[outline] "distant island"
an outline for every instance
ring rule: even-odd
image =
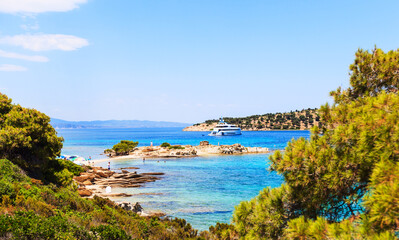
[[[94,121],[69,121],[53,118],[51,118],[51,125],[56,129],[73,129],[90,128],[94,129],[95,128],[153,128],[176,127],[186,127],[192,125],[188,123],[171,122],[161,121],[151,121],[129,120],[108,120],[102,121],[98,120]]]
[[[306,130],[316,125],[318,126],[320,123],[320,118],[316,109],[307,108],[309,109],[298,110],[282,113],[269,113],[261,115],[254,115],[246,117],[239,117],[235,118],[231,117],[224,117],[224,121],[231,124],[235,124],[245,131],[255,131],[278,130]],[[220,120],[214,119],[208,120],[202,123],[198,123],[187,127],[182,130],[184,131],[211,131],[217,124]]]

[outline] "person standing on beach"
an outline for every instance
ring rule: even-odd
[[[110,170],[110,162],[108,162],[108,166],[107,164],[108,167],[108,170]]]
[[[153,142],[151,140],[150,146],[151,144],[151,148],[153,146]]]

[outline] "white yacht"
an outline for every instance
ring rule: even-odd
[[[241,135],[241,129],[237,126],[229,124],[225,122],[224,121],[221,117],[219,122],[209,135],[210,136],[226,136],[237,135]]]

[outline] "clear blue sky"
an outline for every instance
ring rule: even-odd
[[[37,109],[52,117],[68,120],[90,120],[127,119],[190,122],[194,123],[222,116],[242,116],[317,107],[331,100],[328,93],[339,86],[348,87],[348,69],[358,48],[371,49],[376,45],[384,50],[399,49],[399,1],[331,1],[201,0],[113,0],[0,0],[0,90],[21,105]]]

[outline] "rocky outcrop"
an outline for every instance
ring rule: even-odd
[[[162,217],[166,215],[165,213],[159,211],[155,211],[151,212],[144,211],[143,207],[137,202],[135,204],[128,202],[116,202],[117,205],[127,211],[131,211],[138,214],[139,215],[145,217]]]
[[[224,154],[235,154],[240,153],[247,152],[247,148],[244,147],[240,144],[234,144],[232,145],[224,145],[220,146],[220,151]]]
[[[78,190],[78,194],[82,197],[88,197],[92,195],[92,192],[91,191],[84,188],[79,188]]]
[[[159,172],[138,174],[137,172],[130,172],[125,170],[122,172],[118,173],[104,169],[100,167],[94,167],[88,171],[80,174],[80,176],[75,176],[74,179],[80,187],[78,191],[81,196],[89,197],[95,194],[105,197],[127,197],[132,196],[131,194],[121,193],[106,193],[105,189],[109,186],[117,188],[131,188],[142,187],[144,183],[153,182],[161,178],[154,176],[160,176],[165,174]]]
[[[132,211],[136,213],[142,212],[143,210],[142,206],[137,202],[134,204],[133,204],[129,202],[119,202],[121,203],[117,203],[117,205],[124,209],[128,211]]]
[[[127,211],[131,211],[143,217],[161,217],[166,216],[166,214],[162,212],[158,211],[145,211],[141,205],[137,202],[133,204],[134,203],[126,202],[116,202],[117,205]]]

